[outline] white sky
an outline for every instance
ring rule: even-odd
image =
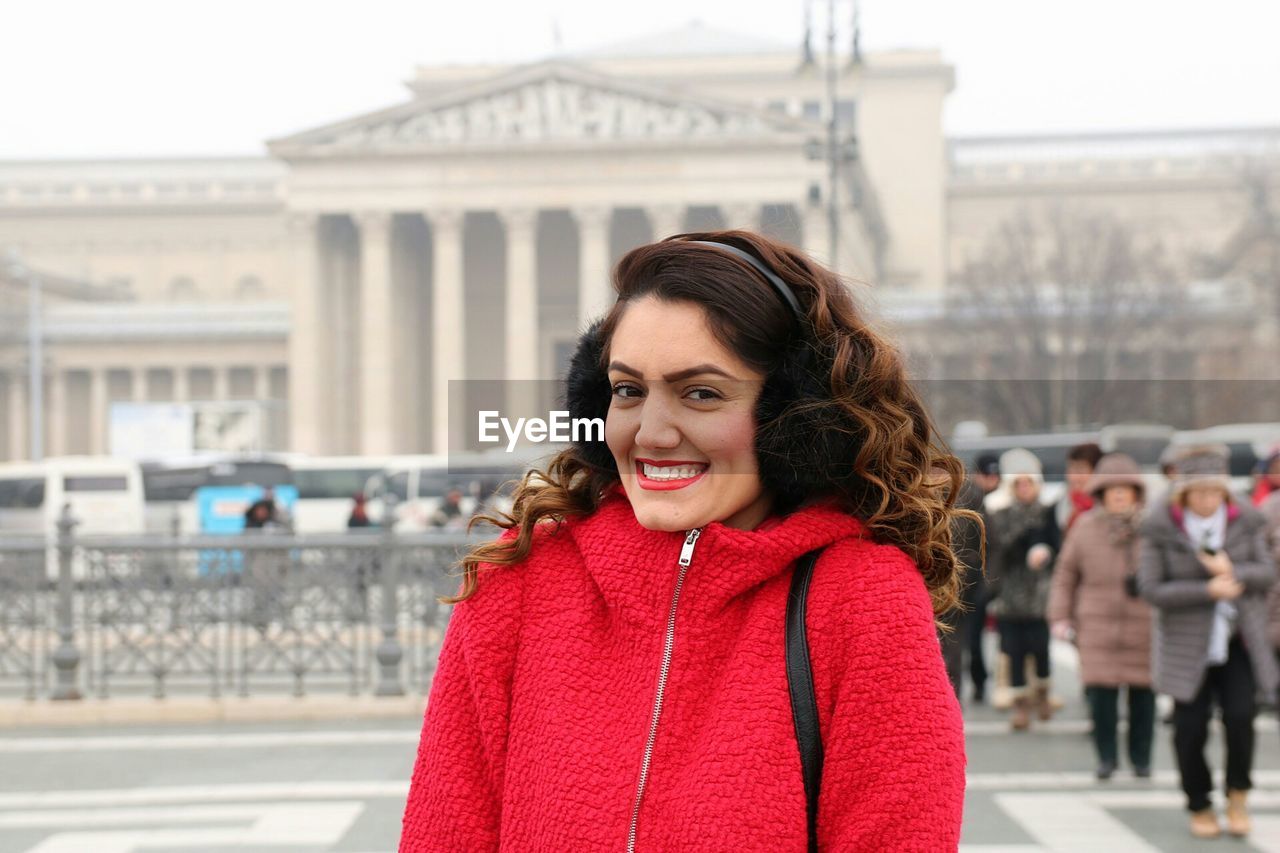
[[[603,0],[309,0],[87,0],[5,0],[0,5],[0,159],[262,153],[264,140],[403,101],[408,95],[402,84],[416,64],[534,60],[554,52],[553,21],[558,21],[565,51],[584,49],[701,20],[706,26],[774,38],[799,47],[803,0],[646,0],[640,3]],[[1053,131],[1280,124],[1280,3],[1262,0],[863,0],[863,48],[938,47],[956,68],[957,83],[944,115],[947,133],[958,135]],[[847,26],[849,0],[840,0],[837,12]]]

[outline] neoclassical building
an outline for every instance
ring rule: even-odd
[[[546,380],[561,375],[581,326],[608,305],[610,265],[632,246],[685,229],[753,227],[797,243],[840,271],[902,336],[924,376],[963,371],[972,347],[947,348],[932,330],[947,318],[949,280],[1001,224],[1033,207],[1065,200],[1107,208],[1141,228],[1167,234],[1181,257],[1219,260],[1210,277],[1221,291],[1257,251],[1257,204],[1241,171],[1265,163],[1263,187],[1276,184],[1278,130],[1229,130],[965,140],[944,138],[941,112],[955,74],[935,51],[899,51],[840,60],[835,114],[841,119],[838,257],[829,258],[824,68],[802,63],[791,46],[745,39],[696,25],[586,53],[518,66],[421,67],[404,103],[269,141],[263,158],[0,163],[0,245],[45,274],[43,401],[47,453],[107,452],[109,407],[116,402],[272,400],[288,450],[328,454],[444,451],[463,429],[449,390],[485,395],[483,380]],[[30,445],[26,293],[15,278],[0,276],[0,456],[24,458]]]

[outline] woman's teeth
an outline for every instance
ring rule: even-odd
[[[668,466],[656,466],[645,463],[643,467],[643,473],[647,478],[655,480],[669,480],[690,479],[697,476],[706,469],[706,465]]]

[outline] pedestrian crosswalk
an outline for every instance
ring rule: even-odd
[[[215,727],[193,730],[80,735],[55,732],[23,737],[0,737],[0,764],[25,770],[0,779],[0,851],[7,853],[231,853],[236,850],[290,853],[389,853],[395,849],[417,734],[416,720],[391,728],[330,728],[292,731]],[[1175,771],[1165,760],[1148,781],[1122,774],[1102,784],[1086,768],[1090,748],[1078,725],[1056,724],[1032,736],[970,733],[968,788],[962,853],[1135,853],[1221,850],[1280,853],[1280,770],[1274,743],[1262,750],[1251,800],[1256,826],[1248,841],[1201,842],[1190,839]]]

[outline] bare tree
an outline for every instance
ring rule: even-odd
[[[983,419],[1007,429],[1022,431],[1132,419],[1153,406],[1148,388],[1136,396],[1137,383],[1120,381],[1150,378],[1150,356],[1160,336],[1179,317],[1179,287],[1160,241],[1141,238],[1130,226],[1108,212],[1056,204],[1040,210],[1024,208],[998,227],[979,255],[960,271],[951,287],[947,326],[984,365],[975,392],[990,416]]]

